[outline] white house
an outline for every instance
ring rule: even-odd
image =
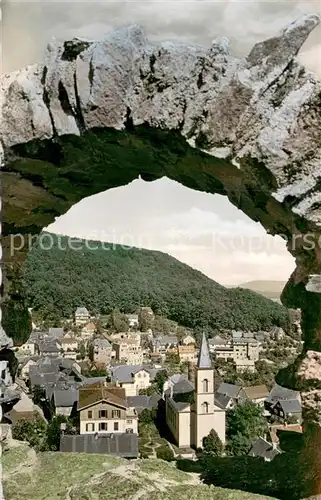
[[[75,322],[76,326],[81,325],[88,323],[90,316],[88,310],[84,307],[78,307],[75,312]]]

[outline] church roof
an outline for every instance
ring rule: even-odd
[[[205,369],[212,368],[211,356],[210,358],[208,343],[206,338],[205,333],[203,333],[202,340],[199,352],[198,362],[197,364],[197,368],[201,369]]]

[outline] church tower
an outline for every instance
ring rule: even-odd
[[[198,359],[197,365],[195,369],[195,385],[194,400],[191,417],[191,440],[193,445],[197,448],[202,447],[202,439],[207,436],[212,429],[214,429],[224,444],[225,440],[225,411],[215,405],[214,400],[214,371],[209,351],[208,343],[205,334],[203,333]]]

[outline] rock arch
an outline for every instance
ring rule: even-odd
[[[321,233],[320,188],[321,136],[321,83],[298,63],[296,55],[311,32],[321,20],[317,15],[306,15],[288,26],[278,35],[255,45],[246,58],[237,59],[230,55],[226,38],[215,39],[210,48],[171,42],[149,43],[140,27],[133,26],[111,33],[105,40],[97,42],[79,39],[49,43],[44,62],[1,77],[1,112],[0,139],[4,163],[2,168],[3,198],[3,240],[7,285],[25,256],[28,245],[10,255],[10,234],[35,234],[84,197],[129,182],[140,175],[144,180],[153,180],[165,175],[191,188],[227,195],[231,202],[265,227],[269,233],[282,235],[287,241],[289,251],[295,256],[297,266],[284,291],[282,300],[288,307],[301,307],[305,350],[295,366],[280,375],[280,382],[301,389],[306,420],[314,443],[321,442],[320,422],[321,376],[321,256],[319,240]],[[316,481],[315,491],[319,493],[321,481]],[[318,460],[314,475],[320,476]]]

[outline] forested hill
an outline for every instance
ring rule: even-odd
[[[23,285],[29,306],[41,312],[44,318],[70,317],[78,306],[85,306],[93,313],[110,313],[115,307],[126,313],[134,312],[139,306],[149,306],[158,314],[166,316],[182,325],[197,329],[207,329],[209,332],[225,328],[240,328],[248,330],[266,329],[274,325],[285,325],[287,314],[285,308],[249,290],[241,289],[227,289],[198,271],[168,255],[160,252],[134,248],[125,249],[118,245],[95,242],[68,245],[68,238],[47,233],[42,245],[36,244],[30,252],[25,265]],[[39,246],[48,248],[50,240],[54,243],[50,249],[43,249]],[[99,248],[91,251],[90,246]]]

